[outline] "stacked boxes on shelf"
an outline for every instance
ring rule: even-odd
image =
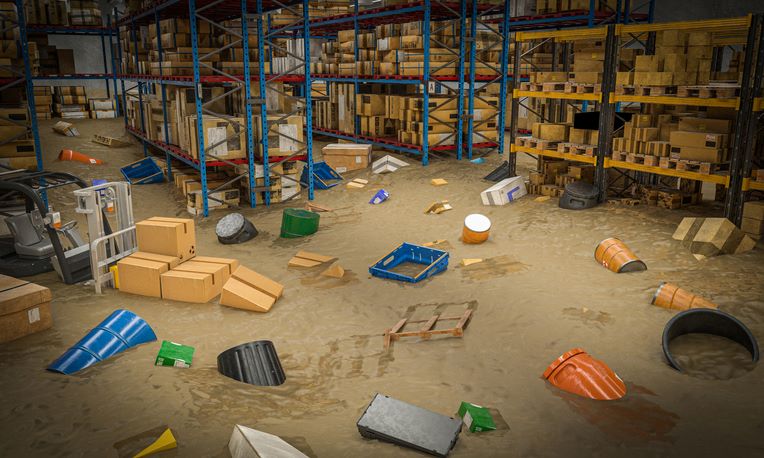
[[[28,130],[26,126],[29,122],[29,116],[27,108],[0,108],[0,165],[17,169],[27,168],[32,170],[36,168],[36,163],[34,143],[28,136]]]
[[[54,112],[56,116],[66,119],[84,119],[89,118],[89,109],[88,102],[84,86],[56,86],[54,89]]]
[[[54,25],[69,25],[69,15],[67,11],[67,4],[65,1],[51,0],[31,0],[26,2],[25,6],[26,18],[27,23],[35,25],[39,24]]]
[[[743,209],[743,216],[741,228],[748,235],[757,240],[761,238],[764,234],[764,201],[751,201],[745,203]]]
[[[150,50],[146,55],[139,51],[139,67],[148,67],[151,75],[176,76],[193,76],[192,49],[192,37],[190,33],[190,24],[188,19],[170,18],[159,21],[159,36],[154,24],[140,28],[141,40],[138,40],[138,50]],[[203,56],[214,51],[212,29],[211,25],[205,21],[197,21],[199,55]],[[200,76],[212,75],[214,71],[204,66],[199,66]],[[206,63],[218,62],[221,58],[220,54],[214,54],[205,59]],[[134,58],[132,54],[127,59],[130,65],[134,62]],[[160,43],[162,48],[162,61],[159,60],[159,49]],[[147,61],[141,65],[142,56],[146,56]],[[132,44],[127,33],[130,48],[132,52]]]
[[[546,14],[577,10],[589,10],[590,4],[590,0],[536,0],[536,14]],[[610,12],[615,11],[620,2],[616,0],[595,0],[595,9],[598,11],[606,11]]]
[[[560,197],[564,190],[565,185],[577,181],[583,181],[589,183],[593,182],[595,169],[593,165],[585,164],[577,164],[570,161],[546,158],[539,158],[537,170],[529,172],[529,183],[528,192],[531,194],[538,194],[553,197]]]
[[[37,119],[51,119],[53,112],[53,88],[49,86],[34,86],[34,102]]]
[[[69,0],[69,24],[76,26],[102,26],[103,24],[99,2],[95,0]]]

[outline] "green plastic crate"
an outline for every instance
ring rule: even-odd
[[[169,366],[186,368],[191,366],[195,349],[192,347],[164,340],[161,346],[155,361],[155,365],[160,366]]]
[[[481,406],[466,402],[462,402],[458,411],[458,415],[462,418],[464,424],[466,425],[470,432],[478,432],[495,430],[496,426],[492,417],[488,409]]]

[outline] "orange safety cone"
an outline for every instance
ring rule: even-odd
[[[704,298],[670,283],[662,283],[657,290],[651,304],[669,309],[682,311],[697,308],[702,308],[717,309],[716,304]]]
[[[102,165],[103,161],[99,159],[95,159],[88,156],[80,152],[69,149],[62,149],[58,157],[59,160],[64,161],[76,161],[81,162],[86,164],[97,165]]]
[[[613,370],[608,367],[605,363],[592,357],[582,349],[577,348],[564,353],[545,370],[542,377],[560,389],[588,398],[598,400],[614,400],[623,397],[626,393],[626,388],[624,383]]]

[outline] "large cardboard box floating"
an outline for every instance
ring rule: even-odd
[[[373,162],[372,167],[373,173],[378,174],[391,173],[396,171],[402,167],[408,166],[409,164],[399,159],[393,157],[389,155],[384,156],[384,157]]]
[[[224,286],[220,300],[220,304],[236,308],[261,312],[268,312],[278,298],[279,299],[283,293],[283,285],[276,282],[245,267],[240,266]]]
[[[170,268],[170,263],[153,260],[142,259],[134,256],[129,256],[118,261],[117,266],[119,278],[119,290],[122,292],[145,296],[156,297],[162,297],[162,290],[160,278],[163,273],[167,272]]]
[[[229,441],[228,447],[232,458],[307,458],[307,455],[305,455],[279,437],[240,425],[235,425],[234,429]]]
[[[153,217],[136,224],[137,242],[140,251],[177,257],[183,262],[195,256],[195,232],[194,221],[190,219],[159,217]]]
[[[220,264],[226,267],[224,282],[228,280],[233,273],[237,270],[240,264],[237,259],[228,258],[224,258],[204,256],[196,256],[193,258],[193,262],[198,263],[205,263]]]
[[[168,264],[168,270],[174,268],[180,264],[180,259],[177,257],[145,252],[137,251],[128,257],[135,259],[140,259],[164,263]]]
[[[322,149],[323,159],[327,164],[339,173],[368,168],[371,161],[372,146],[359,144],[329,144]]]
[[[162,273],[161,278],[162,298],[181,302],[200,303],[206,303],[218,295],[220,290],[214,283],[214,278],[212,274],[186,271],[178,271],[178,269]]]
[[[698,259],[725,254],[737,254],[746,252],[754,248],[756,242],[728,220],[724,218],[691,218],[684,218],[673,235],[674,240],[681,240],[684,246],[688,247],[694,256]]]
[[[48,288],[26,281],[3,275],[0,275],[0,343],[11,341],[50,328],[53,323],[50,307],[50,303],[52,296]]]
[[[518,176],[505,179],[487,189],[481,193],[481,197],[483,205],[505,205],[518,199],[526,195],[527,193],[523,177]]]
[[[225,264],[205,263],[196,262],[195,259],[181,264],[172,271],[179,272],[187,272],[204,273],[212,275],[212,282],[213,280],[212,291],[213,297],[219,295],[223,286],[230,276],[229,271],[229,266]]]

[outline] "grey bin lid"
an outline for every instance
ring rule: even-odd
[[[238,213],[232,213],[223,217],[216,226],[216,235],[219,237],[228,238],[233,236],[243,229],[245,222],[244,216]]]
[[[583,181],[575,181],[577,182],[570,183],[565,186],[565,193],[569,193],[572,197],[576,197],[582,199],[596,199],[598,196],[598,188],[593,185]]]

